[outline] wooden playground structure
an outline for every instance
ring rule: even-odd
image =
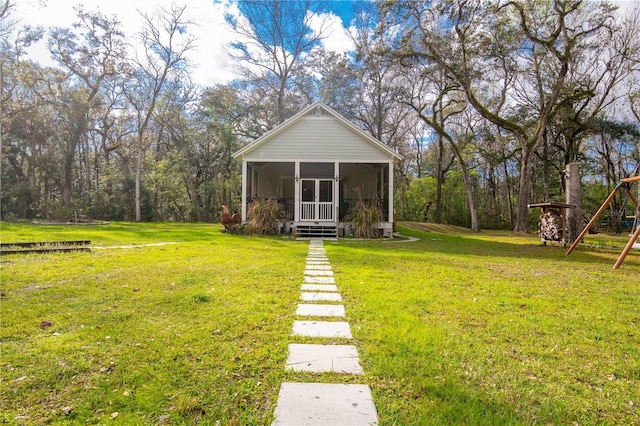
[[[640,207],[631,190],[631,184],[635,182],[640,182],[640,176],[621,179],[599,209],[567,251],[566,256],[570,255],[577,245],[581,242],[585,235],[609,205],[619,190],[624,189],[635,207],[636,214],[640,213]],[[640,235],[640,224],[632,234],[630,239],[626,246],[613,267],[613,269],[617,269],[621,265]]]

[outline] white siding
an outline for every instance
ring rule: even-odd
[[[363,162],[386,162],[390,160],[391,156],[354,132],[332,116],[318,116],[309,115],[301,117],[298,121],[244,155],[245,160],[252,161],[285,161],[289,160],[312,161],[340,161]]]

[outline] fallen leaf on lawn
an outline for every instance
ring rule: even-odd
[[[46,321],[42,321],[39,325],[40,328],[43,329],[53,326],[53,322],[45,320]]]

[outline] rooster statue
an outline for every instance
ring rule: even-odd
[[[228,208],[226,204],[222,204],[221,207],[222,211],[220,215],[220,221],[224,226],[225,230],[229,232],[233,232],[234,228],[239,225],[242,221],[241,216],[237,213],[231,215]]]

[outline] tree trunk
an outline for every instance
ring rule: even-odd
[[[508,206],[509,214],[509,225],[513,227],[513,206],[511,192],[511,188],[508,170],[508,165],[505,159],[503,162],[503,168],[505,176],[506,192]]]
[[[543,201],[549,201],[550,189],[550,177],[549,166],[550,164],[548,150],[548,142],[546,136],[546,132],[545,135],[543,149],[543,159],[542,163],[543,171]]]
[[[444,176],[443,170],[444,152],[444,147],[443,138],[439,133],[438,138],[438,154],[436,170],[436,203],[434,215],[434,222],[439,224],[442,223],[442,191]]]
[[[65,164],[63,174],[63,188],[62,195],[63,205],[66,207],[71,207],[72,179],[72,173],[73,165],[71,160],[70,162],[68,156],[65,160]]]
[[[136,222],[141,222],[141,182],[142,160],[142,138],[140,137],[137,156],[137,161],[135,181],[135,206]]]
[[[188,190],[190,194],[190,198],[192,203],[192,206],[195,216],[197,222],[203,222],[203,215],[201,203],[201,199],[197,183],[194,178],[187,177]]]
[[[478,219],[477,211],[475,203],[474,198],[473,186],[470,180],[466,169],[466,165],[462,163],[462,167],[463,178],[467,195],[467,200],[469,208],[471,219],[471,230],[475,232],[479,232],[480,230]]]
[[[516,221],[516,225],[513,231],[516,233],[528,233],[528,219],[529,207],[528,209],[529,192],[531,184],[530,179],[530,163],[531,151],[527,150],[523,152],[523,156],[520,171],[520,175],[517,205]]]
[[[566,215],[567,225],[567,242],[572,243],[576,240],[582,230],[582,223],[581,219],[582,215],[581,208],[581,178],[579,166],[578,162],[573,162],[566,165],[565,173],[566,179],[566,203],[577,206],[573,209],[567,209]]]
[[[448,139],[458,162],[460,166],[461,171],[467,195],[467,200],[470,214],[471,218],[471,230],[475,232],[479,232],[480,231],[476,207],[474,197],[473,186],[468,174],[466,163],[461,153],[456,145],[449,139]]]

